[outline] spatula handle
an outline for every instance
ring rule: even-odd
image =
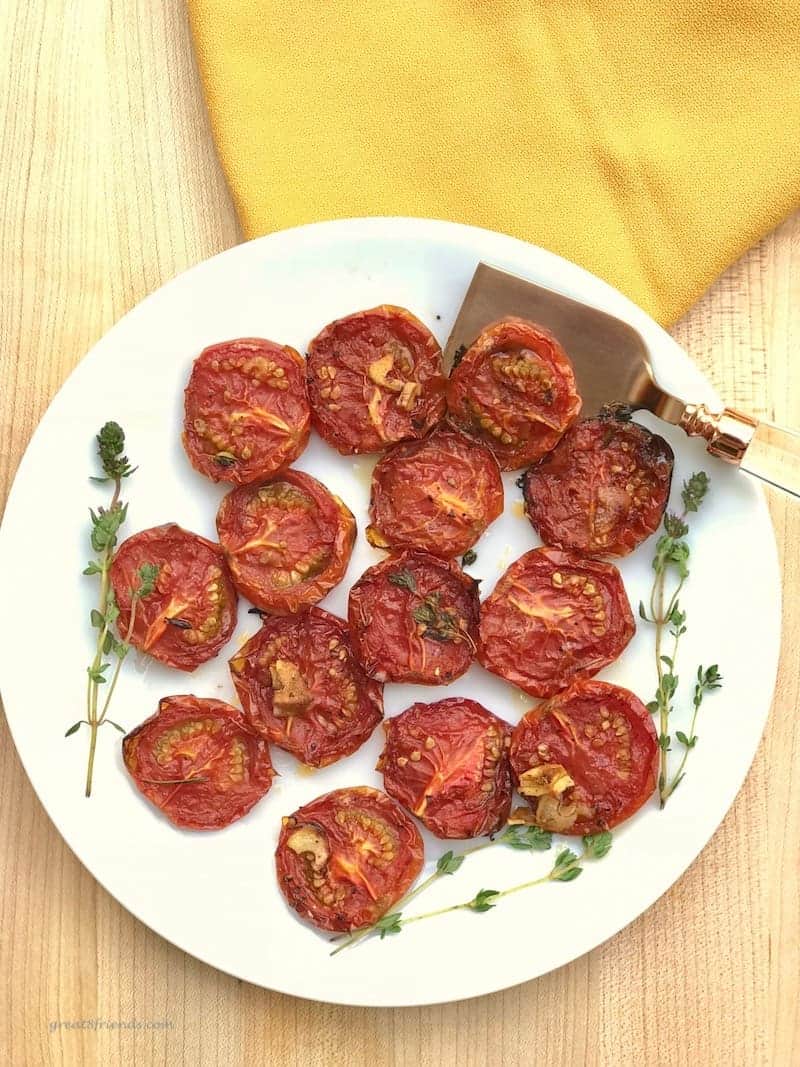
[[[702,436],[707,442],[707,449],[710,454],[737,465],[743,470],[782,490],[800,498],[800,433],[757,420],[733,409],[726,408],[719,412],[710,411],[705,405],[686,404],[678,424],[691,436]]]

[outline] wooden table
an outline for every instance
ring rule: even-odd
[[[0,755],[0,885],[0,1061],[11,1064],[222,1063],[396,1065],[676,1065],[787,1065],[800,1062],[800,692],[800,509],[775,496],[770,504],[785,568],[785,650],[773,713],[747,783],[718,833],[693,867],[653,908],[613,940],[555,973],[504,993],[460,1004],[423,1009],[361,1010],[318,1005],[263,991],[216,972],[162,941],[115,903],[82,868],[50,825],[23,772],[3,721]],[[0,6],[0,67],[4,76],[0,248],[0,391],[2,402],[0,492],[4,501],[24,447],[57,388],[89,347],[136,301],[184,268],[236,242],[240,236],[204,114],[182,3],[171,0],[25,0]],[[800,213],[729,270],[673,332],[727,398],[744,409],[800,426]],[[170,1030],[50,1030],[51,1021],[171,1019]]]

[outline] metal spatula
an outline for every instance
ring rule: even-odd
[[[611,315],[499,269],[479,263],[445,348],[445,366],[449,369],[459,348],[468,348],[486,326],[507,315],[518,315],[548,328],[562,344],[574,366],[584,416],[596,414],[604,405],[622,403],[634,410],[646,409],[690,435],[705,438],[708,452],[777,487],[800,498],[800,434],[763,422],[730,408],[717,411],[676,398],[661,388],[654,378],[648,350],[643,338],[633,327]]]

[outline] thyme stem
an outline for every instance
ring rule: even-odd
[[[121,669],[125,657],[118,655],[113,674],[102,710],[97,725],[100,726],[105,720],[106,716]],[[140,589],[133,594],[131,601],[130,616],[129,623],[124,638],[125,652],[129,648],[131,636],[134,629],[137,605],[141,598]]]
[[[395,906],[400,910],[443,877],[450,873],[438,864],[436,869],[418,885],[407,893]],[[350,947],[369,935],[376,933],[379,928],[379,922],[352,932],[343,943],[329,954],[334,955],[345,949]],[[458,854],[461,862],[468,856],[497,844],[498,839],[492,838],[481,844],[465,850]]]
[[[649,597],[649,616],[640,602],[640,616],[655,626],[655,647],[657,686],[655,698],[647,707],[659,716],[659,769],[658,782],[659,804],[662,809],[683,777],[688,755],[696,740],[694,732],[699,707],[705,692],[722,684],[716,665],[704,672],[701,667],[698,672],[690,737],[678,731],[675,736],[686,747],[678,768],[670,779],[669,772],[669,753],[671,749],[670,720],[678,684],[676,669],[680,638],[686,631],[686,613],[680,608],[680,598],[689,575],[690,549],[685,539],[689,531],[686,520],[688,515],[698,510],[708,490],[709,480],[705,472],[697,472],[685,483],[681,494],[684,507],[680,514],[668,512],[664,518],[664,531],[657,543],[653,566],[655,574]],[[673,639],[670,656],[664,653],[664,637],[667,626]],[[668,597],[666,591],[667,578],[673,573],[676,577],[674,589]]]
[[[441,878],[455,873],[467,857],[499,844],[523,851],[542,851],[550,848],[553,835],[534,826],[513,825],[506,828],[502,834],[466,849],[456,855],[449,851],[439,858],[435,870],[418,885],[406,894],[395,906],[398,910],[389,918],[399,917],[399,912]],[[335,955],[361,941],[370,935],[378,933],[383,937],[388,932],[386,926],[387,916],[383,916],[373,924],[353,932],[329,954]]]
[[[612,836],[609,831],[594,835],[586,835],[583,839],[583,848],[579,855],[565,848],[558,854],[552,867],[546,874],[500,890],[483,889],[470,899],[405,918],[398,912],[385,917],[382,933],[399,933],[405,926],[458,911],[465,910],[481,913],[493,909],[498,901],[513,894],[550,882],[561,881],[566,882],[574,880],[582,873],[584,861],[603,858],[611,850]]]
[[[125,635],[121,640],[114,637],[114,626],[120,614],[110,579],[110,571],[119,531],[126,518],[127,506],[120,499],[122,483],[133,471],[124,453],[125,435],[120,425],[109,421],[101,429],[96,438],[104,477],[91,479],[97,482],[112,482],[113,491],[107,508],[89,509],[92,522],[91,545],[96,555],[84,570],[84,575],[100,575],[98,607],[91,611],[91,622],[97,633],[94,655],[87,669],[86,717],[71,726],[65,736],[69,737],[85,723],[89,729],[89,745],[85,783],[85,797],[91,797],[98,730],[106,722],[111,700],[117,684],[122,662],[127,654],[135,622],[138,601],[152,592],[159,568],[151,564],[143,564],[138,570],[139,586],[131,591],[130,617]],[[112,663],[106,657],[112,653],[117,658],[111,680],[104,675]],[[109,687],[100,712],[100,687],[103,683]]]
[[[90,737],[85,788],[85,797],[91,797],[94,764],[99,724],[97,714],[99,684],[96,680],[96,674],[101,665],[104,645],[109,629],[107,618],[110,582],[109,571],[115,540],[113,540],[103,550],[99,563],[101,574],[99,605],[98,609],[104,621],[98,633],[95,655],[87,679],[87,715]],[[121,489],[121,477],[115,477],[113,493],[108,512],[117,513],[120,507],[119,500]]]

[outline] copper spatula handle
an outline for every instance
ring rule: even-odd
[[[800,498],[800,434],[756,419],[730,408],[717,412],[711,411],[704,405],[686,404],[677,424],[690,436],[702,436],[707,442],[707,449],[710,454],[737,465],[743,470],[778,488]]]

